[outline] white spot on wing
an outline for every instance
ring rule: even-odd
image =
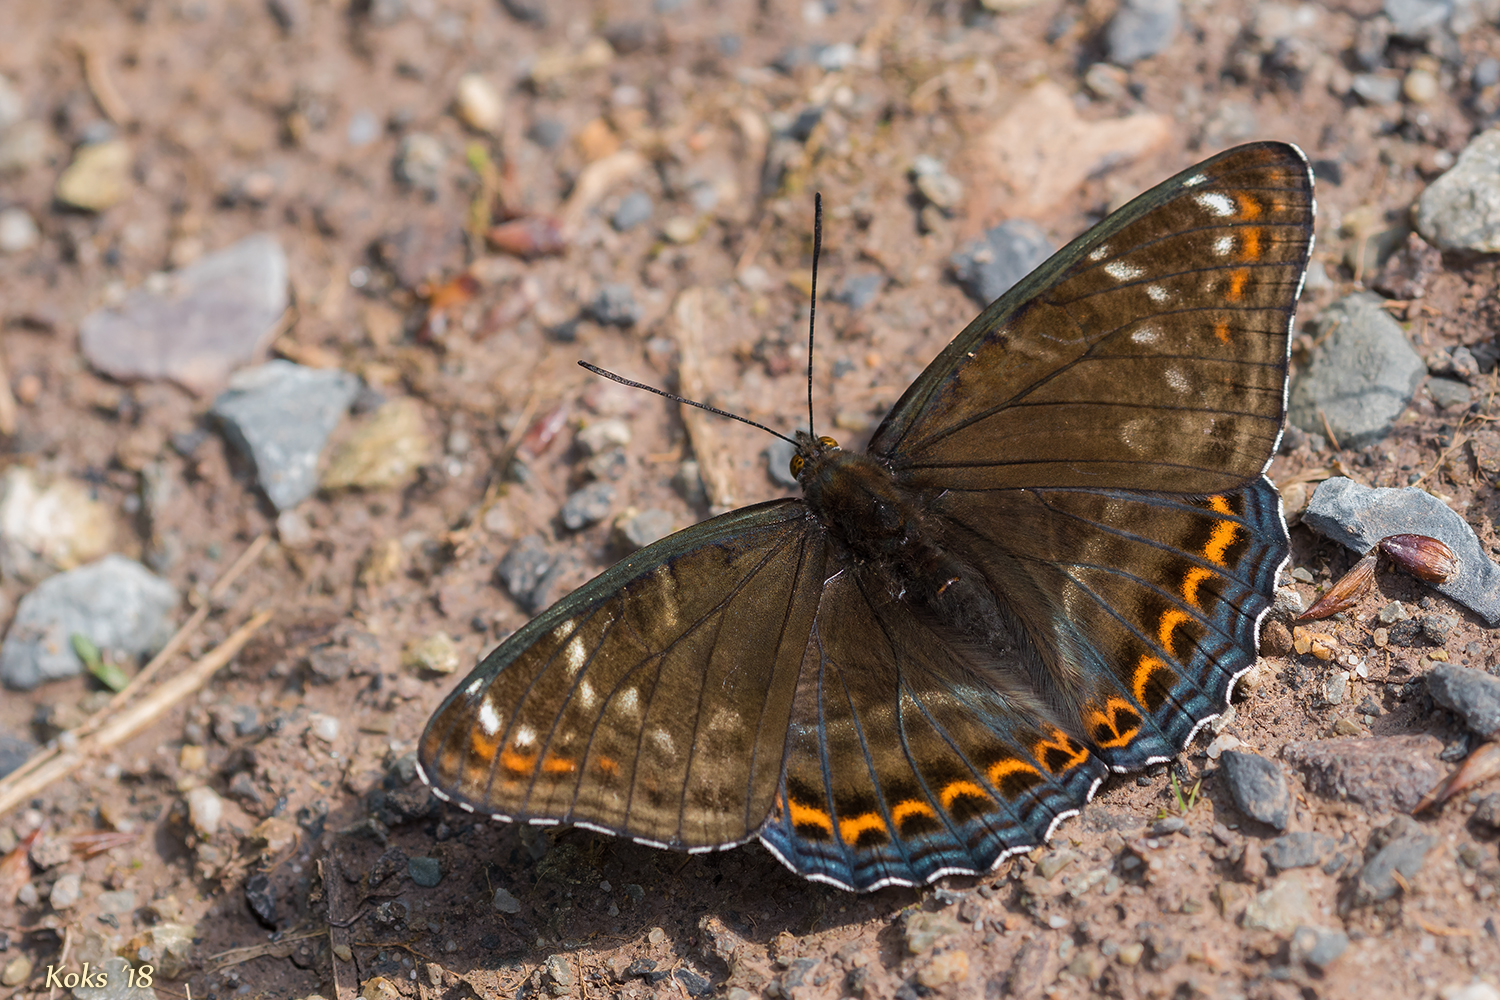
[[[1103,267],[1104,272],[1112,278],[1118,281],[1127,281],[1135,279],[1145,273],[1145,269],[1138,265],[1131,264],[1125,261],[1113,261]]]
[[[1171,294],[1167,289],[1160,285],[1156,284],[1150,284],[1146,286],[1147,296],[1154,302],[1159,304],[1167,301],[1171,298]]]
[[[554,640],[561,642],[567,639],[574,631],[576,627],[576,622],[571,619],[566,619],[552,630],[551,635]]]
[[[618,699],[618,703],[622,710],[632,714],[638,714],[640,710],[640,702],[638,689],[633,688],[629,688],[620,693]]]
[[[1213,248],[1214,253],[1220,256],[1227,256],[1234,250],[1234,237],[1230,234],[1222,234],[1214,239]]]
[[[582,668],[587,658],[587,652],[581,635],[575,635],[568,643],[565,648],[565,654],[568,665],[568,676],[572,677]]]
[[[1229,196],[1219,192],[1205,192],[1195,196],[1196,203],[1207,211],[1216,216],[1223,218],[1231,217],[1236,213],[1236,205]]]
[[[1170,387],[1179,393],[1188,393],[1191,389],[1191,383],[1181,370],[1174,367],[1166,370],[1163,376]]]
[[[499,731],[500,721],[497,713],[490,700],[486,699],[481,703],[478,715],[480,725],[486,735],[493,736]]]
[[[474,679],[465,689],[465,694],[469,696],[475,695],[483,688],[486,679],[481,676]]]
[[[1144,325],[1135,329],[1131,334],[1130,339],[1137,344],[1147,345],[1156,343],[1161,337],[1160,331],[1157,327],[1150,325]]]
[[[1194,187],[1203,184],[1208,180],[1205,174],[1196,174],[1184,180],[1182,183],[1184,187]]]
[[[577,691],[577,697],[583,708],[592,709],[597,701],[597,696],[591,684],[586,680],[580,682]]]
[[[652,739],[665,754],[672,754],[674,751],[674,743],[670,734],[663,729],[657,729],[651,733]]]
[[[530,746],[535,742],[536,736],[535,730],[528,725],[522,725],[517,729],[515,739],[515,745],[519,747],[526,747]]]
[[[1101,244],[1089,253],[1087,259],[1092,262],[1098,262],[1107,258],[1110,254],[1110,248],[1108,244]]]

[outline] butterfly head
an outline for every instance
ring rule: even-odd
[[[818,459],[830,452],[839,450],[839,443],[834,439],[827,436],[814,437],[807,431],[797,430],[794,437],[796,449],[790,460],[789,467],[792,476],[801,481],[804,470],[809,468],[809,463],[815,464]]]

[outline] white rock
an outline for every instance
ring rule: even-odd
[[[217,831],[223,814],[224,802],[211,787],[201,786],[188,791],[187,798],[189,813],[189,821],[195,832],[204,839],[212,838]]]
[[[504,116],[504,103],[502,95],[489,80],[477,73],[469,73],[461,77],[457,84],[455,98],[455,112],[465,124],[477,131],[493,133],[498,131]]]

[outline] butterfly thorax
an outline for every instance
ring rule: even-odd
[[[939,556],[928,542],[917,498],[900,486],[883,464],[867,455],[843,450],[829,438],[813,439],[799,432],[798,477],[806,502],[827,530],[835,544],[860,563],[897,568],[907,573],[924,573]]]

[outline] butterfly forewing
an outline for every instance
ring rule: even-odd
[[[574,822],[665,845],[693,848],[729,845],[752,835],[769,810],[780,775],[795,686],[823,581],[824,545],[801,501],[781,501],[723,515],[641,550],[534,620],[490,654],[433,716],[420,743],[419,762],[433,785],[466,807],[503,818]]]
[[[1030,488],[1075,486],[1213,493],[1239,488],[1262,471],[1276,445],[1283,415],[1289,325],[1310,251],[1313,210],[1311,173],[1299,151],[1283,143],[1244,146],[1204,162],[1140,197],[1063,250],[979,316],[911,387],[874,436],[869,451],[887,459],[902,481],[919,488]]]

